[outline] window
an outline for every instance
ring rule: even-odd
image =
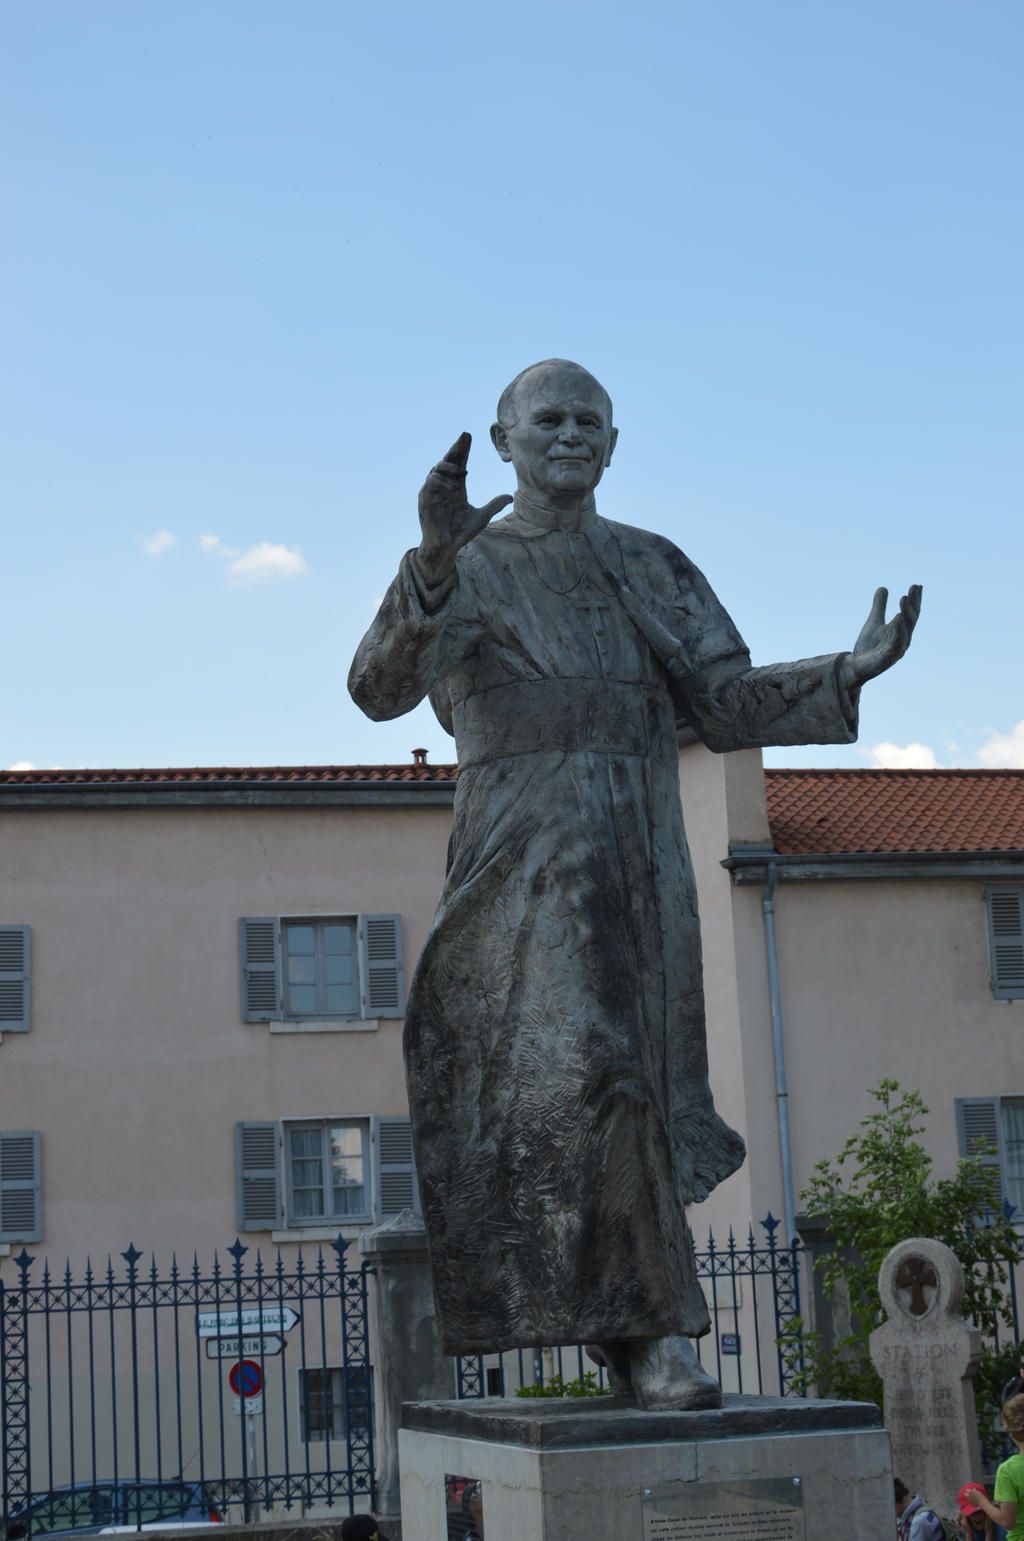
[[[0,1243],[37,1241],[41,1239],[40,1164],[40,1136],[37,1131],[0,1132]]]
[[[0,926],[0,1031],[28,1031],[30,1026],[30,927],[22,925],[16,926]]]
[[[33,1536],[56,1531],[92,1529],[115,1524],[117,1517],[114,1512],[115,1488],[111,1483],[87,1488],[80,1487],[48,1494],[33,1506],[31,1512],[31,1528]],[[24,1536],[26,1527],[23,1522],[12,1534]]]
[[[371,1391],[373,1369],[367,1365],[356,1368],[331,1367],[299,1370],[299,1417],[300,1439],[306,1443],[345,1439],[347,1430],[365,1430],[370,1427],[372,1418]]]
[[[285,1124],[287,1188],[287,1215],[290,1226],[341,1219],[369,1219],[369,1175],[368,1152],[369,1130],[366,1120],[334,1123]]]
[[[957,1099],[956,1108],[960,1156],[969,1157],[982,1154],[985,1165],[994,1169],[998,1179],[998,1196],[1001,1203],[1012,1206],[1014,1223],[1024,1224],[1024,1096],[1018,1097],[978,1097]],[[983,1153],[980,1148],[983,1144],[988,1147]]]
[[[1000,885],[987,888],[985,894],[990,950],[991,977],[994,998],[1003,1000],[1024,999],[1024,886]]]
[[[388,1220],[407,1208],[419,1211],[409,1117],[341,1118],[244,1122],[236,1125],[237,1222],[240,1231],[314,1228],[336,1232],[344,1227]]]
[[[240,920],[241,1014],[246,1021],[333,1021],[402,1016],[404,1007],[402,969],[401,921],[398,914],[375,915],[270,917],[247,917]]]
[[[352,918],[326,921],[282,922],[281,939],[283,1004],[285,1015],[293,1017],[356,1016],[359,1009],[358,970],[356,956],[356,922]]]

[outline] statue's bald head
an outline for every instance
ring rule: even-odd
[[[560,358],[551,358],[526,367],[508,384],[501,394],[497,408],[497,422],[504,428],[513,427],[519,420],[518,394],[520,386],[528,379],[536,375],[556,374],[574,375],[599,391],[607,404],[608,422],[612,422],[612,401],[606,390],[589,371],[574,362]]]

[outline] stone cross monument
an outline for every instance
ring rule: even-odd
[[[892,1440],[894,1473],[941,1515],[956,1517],[958,1488],[967,1482],[981,1480],[980,1458],[972,1380],[981,1356],[981,1334],[958,1316],[965,1283],[962,1265],[950,1249],[936,1240],[912,1238],[893,1246],[880,1267],[878,1286],[887,1321],[870,1335],[870,1357],[883,1382],[883,1412]]]

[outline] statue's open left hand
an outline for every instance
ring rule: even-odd
[[[846,685],[855,687],[885,671],[900,659],[907,650],[920,613],[922,590],[920,585],[911,585],[907,594],[901,598],[898,613],[888,622],[884,619],[889,590],[883,587],[876,590],[871,610],[851,653],[844,660],[843,670]]]
[[[480,533],[494,516],[513,501],[510,495],[499,495],[479,509],[470,505],[466,493],[467,465],[472,436],[465,431],[438,464],[429,473],[419,495],[419,514],[422,537],[416,560],[428,584],[435,587],[452,571],[458,551]]]

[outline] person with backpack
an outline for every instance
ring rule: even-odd
[[[946,1541],[947,1532],[942,1522],[932,1509],[927,1506],[919,1495],[910,1493],[900,1478],[894,1478],[894,1489],[898,1541]],[[951,1533],[955,1537],[955,1527]]]

